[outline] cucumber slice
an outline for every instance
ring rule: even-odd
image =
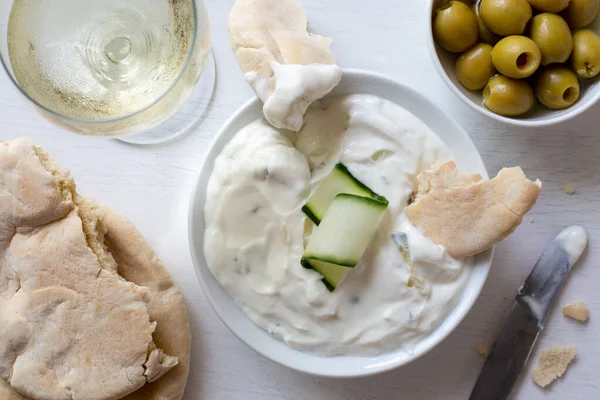
[[[410,288],[415,287],[423,296],[428,297],[431,295],[431,285],[417,276],[414,266],[412,262],[408,240],[406,233],[400,232],[392,232],[392,237],[395,243],[396,243],[405,263],[409,266],[410,270],[410,276],[407,285]]]
[[[345,193],[370,198],[381,202],[387,204],[388,202],[386,198],[377,194],[363,184],[354,177],[343,164],[337,164],[330,174],[321,182],[317,189],[311,196],[301,210],[316,224],[319,225],[333,200],[338,194]]]
[[[310,239],[302,258],[302,265],[308,268],[313,268],[321,274],[326,285],[330,290],[335,289],[348,272],[350,267],[355,267],[362,256],[368,245],[387,209],[387,204],[374,199],[348,194],[339,194],[334,199],[317,229]]]
[[[406,233],[400,232],[392,232],[392,237],[396,244],[406,264],[412,265],[409,247],[408,242],[408,238]]]
[[[325,285],[330,292],[333,292],[348,273],[350,269],[346,267],[342,267],[337,265],[317,260],[312,260],[302,259],[302,266],[308,269],[313,269],[319,273],[320,273],[323,278],[322,280]]]

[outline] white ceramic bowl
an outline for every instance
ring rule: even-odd
[[[482,103],[482,91],[471,91],[463,87],[457,80],[454,67],[456,58],[455,54],[448,52],[435,43],[432,27],[434,10],[448,0],[429,0],[426,25],[427,42],[428,48],[436,69],[450,89],[465,103],[477,112],[496,120],[512,125],[526,127],[539,127],[553,125],[570,119],[582,113],[596,103],[600,97],[600,84],[594,84],[582,90],[579,100],[572,106],[564,110],[551,110],[537,104],[532,111],[523,116],[513,118],[501,116],[490,111]],[[600,15],[588,28],[600,33]]]
[[[224,147],[242,127],[262,117],[262,104],[256,99],[252,99],[234,114],[225,124],[215,138],[208,152],[191,199],[189,218],[189,236],[192,256],[197,276],[212,307],[227,327],[241,340],[262,355],[280,364],[302,372],[329,377],[353,377],[378,373],[398,367],[418,358],[437,345],[454,330],[474,304],[486,279],[492,260],[492,249],[477,256],[464,292],[457,305],[439,327],[417,346],[412,355],[400,350],[374,357],[355,357],[345,356],[326,358],[300,352],[273,338],[253,323],[220,286],[207,267],[203,252],[204,242],[204,212],[207,183],[212,173],[215,159]],[[454,153],[459,168],[471,172],[477,172],[486,177],[487,173],[478,151],[466,133],[452,117],[418,92],[400,83],[377,74],[353,70],[345,70],[341,84],[333,91],[332,96],[362,93],[378,95],[402,106],[409,110],[428,125]]]

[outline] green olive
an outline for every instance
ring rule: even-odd
[[[508,77],[517,79],[529,77],[537,70],[541,62],[542,55],[540,50],[536,43],[530,39],[524,36],[513,35],[504,38],[495,45],[492,52],[492,60],[495,67],[500,73]]]
[[[573,50],[570,61],[572,68],[580,78],[592,78],[596,76],[600,73],[600,37],[594,32],[588,29],[584,29],[573,32]]]
[[[503,116],[512,117],[518,116],[526,113],[533,107],[535,100],[533,90],[526,81],[514,79],[499,75],[492,78],[486,86],[483,92],[483,102],[486,107],[495,113]]]
[[[552,109],[564,109],[569,107],[575,103],[578,99],[580,94],[580,85],[577,77],[569,68],[559,65],[553,65],[542,69],[536,74],[535,93],[540,102],[545,106]]]
[[[523,33],[529,20],[532,16],[532,10],[527,0],[481,0],[480,6],[480,14],[486,27],[492,32],[500,36],[517,35]]]
[[[535,16],[532,21],[529,37],[537,44],[541,51],[542,55],[542,65],[547,65],[553,63],[562,63],[566,62],[570,55],[573,48],[573,40],[569,27],[562,17],[551,13],[543,13]]]
[[[599,12],[600,6],[600,0],[571,0],[568,6],[561,14],[572,29],[577,29],[585,27],[593,22]]]
[[[472,9],[476,16],[478,24],[479,30],[479,40],[486,43],[493,45],[497,43],[501,38],[497,35],[491,32],[485,25],[481,17],[479,9],[480,2],[476,2],[476,3],[472,5]]]
[[[456,62],[455,69],[457,78],[463,86],[470,90],[478,90],[483,89],[489,80],[496,72],[492,62],[492,45],[484,43],[479,43],[459,56]]]
[[[556,13],[561,11],[566,8],[569,4],[569,0],[528,0],[531,6],[541,11],[546,12]]]
[[[445,49],[451,52],[463,52],[478,42],[478,26],[476,17],[472,10],[465,4],[459,1],[451,1],[444,6],[436,10],[436,14],[434,19],[433,32],[437,43]]]

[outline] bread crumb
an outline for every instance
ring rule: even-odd
[[[565,186],[564,190],[566,194],[570,195],[574,194],[575,190],[572,184],[568,183]]]
[[[562,347],[558,346],[543,351],[538,361],[535,369],[532,373],[532,378],[534,382],[541,387],[545,387],[564,374],[571,361],[575,358],[576,352],[575,348],[571,346]]]
[[[484,345],[482,344],[478,344],[476,347],[476,353],[481,356],[485,358],[487,357],[488,353],[488,348]]]
[[[588,320],[589,316],[589,310],[586,303],[582,301],[577,302],[566,305],[563,309],[563,314],[567,317],[569,317],[578,321],[584,322]]]

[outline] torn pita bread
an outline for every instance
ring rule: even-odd
[[[480,344],[479,343],[476,347],[476,353],[481,356],[485,358],[487,358],[488,353],[488,349],[486,345]]]
[[[342,71],[335,63],[335,57],[329,49],[332,39],[307,33],[308,20],[304,8],[297,0],[237,0],[229,15],[229,31],[232,48],[241,69],[253,89],[264,104],[263,111],[266,119],[277,128],[299,131],[303,123],[303,117],[310,104],[326,95],[341,81]]]
[[[19,394],[10,387],[4,380],[0,379],[0,400],[29,400],[29,399]]]
[[[479,182],[478,175],[461,175],[457,171],[453,162],[440,165],[433,171],[424,172],[418,179],[419,183],[417,200],[406,208],[406,214],[414,225],[424,231],[425,235],[438,245],[443,245],[452,257],[462,258],[474,255],[486,250],[507,237],[521,222],[523,217],[533,206],[537,200],[541,187],[541,182],[528,180],[520,167],[502,169],[495,179]]]
[[[127,280],[141,286],[150,288],[150,297],[148,308],[151,320],[158,322],[153,336],[155,344],[168,353],[177,357],[180,363],[157,382],[145,386],[124,398],[124,400],[181,400],[189,373],[191,336],[187,312],[181,294],[153,251],[139,232],[125,217],[106,209],[103,222],[106,229],[105,242],[108,249],[118,264],[119,274]],[[30,399],[17,393],[6,383],[0,379],[0,400],[28,400]],[[160,353],[156,351],[152,357],[160,357]],[[159,376],[150,372],[149,376]],[[154,363],[156,367],[161,363]]]
[[[117,262],[119,275],[129,281],[150,289],[150,299],[148,305],[148,309],[151,319],[157,322],[157,326],[153,336],[155,345],[168,354],[178,357],[179,364],[154,383],[146,385],[137,391],[124,398],[124,400],[180,400],[183,396],[189,372],[190,362],[191,333],[187,311],[181,293],[152,249],[134,225],[126,217],[106,209],[103,221],[107,230],[105,238],[105,243]],[[159,370],[148,376],[159,377],[163,371]],[[162,368],[165,363],[159,362],[152,365]],[[164,357],[164,353],[160,353],[159,358]]]
[[[562,310],[565,316],[576,320],[582,322],[586,322],[589,318],[589,309],[586,303],[582,301],[577,301],[579,302],[572,303],[565,306]]]
[[[416,200],[427,194],[432,190],[445,190],[457,186],[467,186],[482,180],[482,176],[479,174],[461,174],[458,170],[454,161],[450,161],[440,165],[438,164],[434,165],[431,169],[425,171],[417,176],[418,186],[414,196]]]
[[[0,268],[0,394],[11,399],[66,399],[105,400],[120,399],[141,388],[150,392],[154,387],[163,391],[156,399],[181,399],[189,362],[189,328],[184,306],[179,294],[155,256],[149,256],[138,232],[137,238],[138,250],[130,250],[129,254],[114,252],[126,261],[120,267],[104,245],[105,228],[102,210],[91,201],[79,197],[70,174],[61,171],[43,150],[27,140],[21,139],[0,144]],[[116,273],[117,269],[135,270],[134,275],[163,277],[156,292],[128,281]],[[166,327],[157,328],[155,320],[179,322],[177,327],[188,334],[177,333],[172,340],[166,333]],[[172,383],[145,384],[156,380],[165,374]],[[165,318],[168,308],[177,316]],[[137,240],[127,228],[130,240]],[[137,251],[146,256],[131,257]],[[168,299],[162,299],[161,294],[169,294]]]
[[[543,351],[532,374],[532,378],[535,383],[541,387],[546,387],[555,380],[563,376],[569,365],[576,356],[576,349],[572,346],[565,347],[554,347]]]

